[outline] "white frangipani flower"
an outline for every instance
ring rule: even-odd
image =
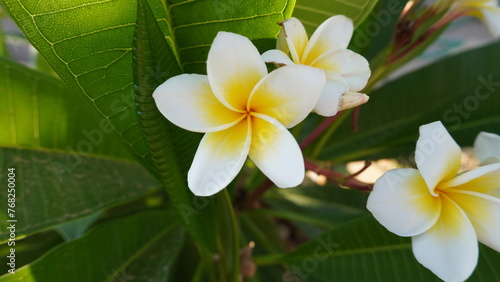
[[[342,95],[349,92],[350,100],[353,101],[352,97],[357,96],[355,100],[358,104],[350,106],[352,107],[368,102],[368,96],[357,92],[363,89],[366,85],[371,73],[368,62],[365,58],[347,48],[354,30],[352,20],[342,15],[336,15],[328,19],[319,26],[309,40],[304,27],[298,19],[291,18],[281,23],[282,28],[277,41],[277,49],[265,52],[262,56],[265,61],[283,65],[302,64],[322,69],[326,72],[327,82],[320,98],[314,110],[318,114],[325,116],[332,116],[337,113]],[[292,59],[288,58],[289,53]]]
[[[487,164],[491,163],[500,162],[500,136],[496,134],[485,132],[481,132],[476,138],[474,144],[474,150],[477,157],[482,164]]]
[[[377,180],[368,199],[367,207],[378,221],[390,231],[400,236],[411,236],[414,255],[419,262],[444,281],[463,281],[469,277],[476,267],[478,256],[478,241],[500,252],[500,199],[488,194],[497,188],[500,181],[500,163],[491,164],[457,175],[460,166],[461,150],[440,122],[435,122],[420,127],[420,136],[417,143],[415,157],[418,169],[407,168],[390,170]]]
[[[460,14],[474,16],[478,18],[484,22],[492,34],[496,37],[500,36],[500,8],[497,0],[455,0],[450,12]]]
[[[287,129],[299,123],[311,112],[319,97],[326,81],[324,73],[320,70],[302,66],[292,66],[281,68],[268,74],[266,66],[258,51],[249,39],[240,35],[220,31],[214,40],[208,55],[207,66],[207,75],[185,74],[171,78],[155,90],[153,96],[160,111],[166,118],[176,125],[190,131],[206,133],[199,146],[188,174],[188,186],[195,195],[208,196],[217,193],[231,182],[242,168],[247,156],[280,188],[298,186],[303,180],[305,173],[303,156],[297,142]]]

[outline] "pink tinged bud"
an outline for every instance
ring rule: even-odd
[[[348,92],[344,94],[343,94],[340,99],[339,109],[338,110],[340,111],[356,107],[365,103],[369,100],[369,96],[365,94],[361,93],[352,92]]]

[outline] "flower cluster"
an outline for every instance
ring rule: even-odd
[[[474,150],[477,157],[480,161],[482,165],[500,162],[500,136],[496,134],[484,132],[481,132],[477,137],[474,143]]]
[[[457,174],[460,167],[461,150],[440,122],[435,122],[421,127],[416,149],[415,158],[418,170],[409,168],[390,170],[377,180],[368,200],[367,207],[378,221],[390,231],[400,236],[412,237],[413,253],[419,262],[445,281],[462,281],[468,278],[475,268],[478,260],[478,241],[500,252],[500,201],[498,193],[500,186],[500,162],[495,162],[461,174]],[[484,160],[499,156],[500,137],[483,133],[476,140],[476,149]]]
[[[500,8],[497,0],[454,0],[452,1],[448,0],[443,3],[448,5],[441,5],[450,7],[447,12],[442,18],[446,21],[450,21],[456,18],[463,16],[473,16],[478,18],[484,22],[492,34],[496,37],[500,36]],[[442,0],[437,2],[443,2]]]
[[[282,29],[278,37],[277,50],[269,50],[262,55],[265,61],[281,65],[302,64],[325,70],[327,83],[314,109],[317,114],[324,116],[333,116],[340,110],[353,107],[364,103],[368,100],[368,96],[357,92],[363,89],[366,85],[371,73],[368,62],[365,58],[347,48],[353,34],[354,29],[352,20],[342,15],[338,15],[330,18],[320,25],[309,40],[304,27],[298,19],[292,18],[281,23]],[[292,59],[288,58],[289,53]]]
[[[160,112],[175,125],[190,131],[205,133],[199,146],[188,174],[188,186],[196,196],[209,196],[215,194],[232,182],[249,157],[255,164],[276,186],[283,188],[298,186],[303,181],[305,166],[301,149],[288,129],[300,123],[312,112],[325,116],[332,116],[341,110],[358,106],[368,101],[368,96],[359,92],[366,86],[371,73],[367,59],[347,49],[354,30],[352,19],[337,14],[322,23],[309,39],[305,29],[298,19],[292,18],[282,22],[276,48],[261,54],[247,37],[227,32],[219,32],[212,43],[207,60],[207,75],[183,74],[169,79],[155,90],[153,96]],[[439,121],[421,126],[415,154],[417,169],[406,168],[388,171],[376,181],[368,200],[367,206],[377,220],[390,231],[401,236],[412,237],[413,252],[418,261],[442,279],[448,281],[461,281],[467,279],[476,267],[478,256],[478,241],[500,252],[500,136],[483,132],[476,138],[475,151],[483,166],[458,175],[462,151]],[[435,3],[428,11],[442,15],[427,32],[431,32],[459,16],[472,15],[484,20],[496,36],[500,30],[500,10],[495,1],[481,0],[442,0]],[[394,37],[402,42],[388,61],[399,59],[415,47],[405,45],[421,41],[410,40],[406,27],[416,28],[423,23],[407,19],[411,6],[403,12],[400,19],[403,23]],[[269,73],[265,63],[275,64],[277,69]]]
[[[343,95],[351,86],[356,90],[363,88],[370,73],[367,62],[360,56],[345,49],[349,35],[331,38],[331,32],[336,33],[345,29],[347,24],[352,35],[352,22],[346,18],[333,17],[318,29],[319,35],[313,37],[310,44],[308,60],[313,61],[322,53],[329,55],[311,66],[291,64],[268,73],[265,62],[256,48],[247,37],[227,32],[219,32],[214,40],[209,52],[207,62],[207,75],[185,74],[171,78],[156,89],[153,96],[160,112],[175,125],[190,131],[206,133],[199,146],[188,174],[188,186],[195,195],[202,196],[213,195],[228,185],[236,176],[243,166],[248,156],[263,173],[279,187],[283,188],[296,186],[302,183],[305,173],[303,156],[297,142],[287,129],[292,127],[304,120],[313,109],[318,108],[318,100],[324,99],[328,100],[328,114],[335,115],[340,105],[345,108],[359,105],[367,101],[366,95]],[[353,61],[360,64],[364,71],[360,82],[355,70],[347,65]],[[337,79],[342,91],[331,91],[337,86],[332,86],[332,79]],[[293,19],[282,24],[286,27],[299,21]]]

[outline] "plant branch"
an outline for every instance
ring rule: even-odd
[[[330,127],[330,125],[342,115],[343,111],[340,111],[334,116],[329,117],[324,120],[319,126],[315,128],[313,132],[306,137],[300,144],[300,148],[303,150],[306,148],[320,136],[324,131]]]
[[[371,164],[369,163],[365,164],[365,168],[353,175],[345,175],[339,172],[323,168],[320,167],[308,161],[305,161],[305,168],[311,170],[326,177],[330,180],[342,186],[349,187],[349,188],[364,192],[370,192],[373,188],[373,184],[365,183],[356,179],[355,176],[357,175],[367,168]]]
[[[258,204],[261,198],[265,192],[274,186],[273,182],[267,178],[266,179],[261,185],[251,192],[249,196],[243,205],[243,208],[248,209],[254,209],[258,207]]]

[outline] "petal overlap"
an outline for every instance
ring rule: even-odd
[[[322,55],[328,52],[340,49],[346,49],[352,37],[354,29],[353,23],[351,19],[342,15],[337,15],[328,19],[320,25],[312,35],[306,48],[304,51],[301,61],[304,64],[310,64]]]
[[[417,142],[416,159],[418,170],[410,169],[396,169],[387,172],[377,180],[369,197],[367,207],[378,221],[390,231],[401,236],[412,236],[413,253],[418,261],[444,281],[464,281],[471,275],[477,265],[478,255],[478,240],[496,251],[500,251],[500,174],[500,163],[488,164],[458,175],[458,169],[460,165],[460,149],[440,121],[420,126],[420,136]]]
[[[349,91],[356,92],[362,90],[366,85],[371,74],[368,61],[362,56],[350,50],[344,49],[340,49],[322,55],[311,64],[311,66],[316,67],[338,73],[348,82],[349,87]]]
[[[434,191],[436,187],[441,181],[448,180],[454,177],[459,170],[461,157],[461,150],[441,122],[434,122],[420,127],[420,136],[417,142],[415,156],[415,160],[418,168],[429,188],[431,194],[436,195]]]
[[[283,65],[293,65],[294,63],[282,50],[274,49],[273,50],[269,50],[262,54],[262,57],[265,62]]]
[[[327,79],[325,86],[313,111],[322,116],[331,116],[335,115],[338,111],[340,106],[341,98],[343,94],[347,93],[349,87],[347,81],[340,75],[334,72],[326,71],[326,75]]]
[[[261,55],[267,63],[274,63],[281,66],[295,64],[307,65],[324,70],[327,78],[324,90],[313,111],[320,115],[329,117],[335,115],[338,111],[342,95],[348,92],[357,92],[361,90],[367,85],[371,72],[368,61],[362,56],[346,49],[353,34],[354,27],[352,20],[342,15],[337,15],[329,18],[318,27],[309,40],[302,24],[297,18],[291,18],[281,23],[282,27],[277,40],[277,50],[270,50]],[[347,103],[342,107],[346,110],[349,105],[358,106],[369,100],[360,98],[359,103]]]
[[[479,241],[488,246],[500,252],[500,217],[498,216],[500,213],[500,199],[481,193],[458,190],[453,190],[447,194],[465,213],[470,220],[476,232]]]
[[[171,78],[156,89],[153,97],[161,113],[174,124],[187,130],[206,133],[199,145],[188,173],[188,185],[193,194],[200,196],[210,196],[220,191],[234,180],[249,156],[260,169],[279,187],[285,188],[300,185],[304,177],[304,160],[298,144],[286,127],[294,126],[306,118],[316,104],[323,89],[326,79],[324,70],[302,65],[295,65],[282,51],[274,50],[266,54],[279,60],[286,58],[284,66],[268,75],[266,65],[257,49],[247,37],[227,32],[219,32],[210,48],[207,61],[207,75],[185,74]],[[286,38],[292,44],[298,44],[299,52],[307,43],[307,37],[304,30],[294,24],[294,20],[284,24],[291,31],[303,36]]]
[[[323,70],[301,65],[294,65],[288,67],[280,68],[274,71],[261,81],[257,85],[249,100],[248,107],[248,112],[255,112],[267,115],[276,119],[287,128],[293,127],[305,118],[311,111],[315,105],[324,86],[326,79]],[[287,83],[283,83],[286,79]]]
[[[394,169],[386,173],[378,179],[372,192],[368,200],[367,207],[379,222],[390,231],[400,236],[414,236],[423,233],[436,223],[440,215],[441,205],[440,199],[431,195],[423,179],[418,171],[414,169]]]
[[[245,111],[248,99],[254,87],[267,73],[267,68],[257,49],[248,38],[237,34],[225,32],[219,32],[214,41],[208,55],[207,64],[207,72],[209,81],[212,89],[215,95],[224,105],[233,110],[238,111]]]
[[[487,193],[491,191],[495,190],[500,187],[500,163],[495,163],[489,165],[483,166],[473,170],[468,171],[454,178],[439,185],[442,190],[453,188],[454,189],[472,191],[483,193]]]
[[[308,37],[305,29],[301,22],[297,19],[293,17],[281,23],[282,27],[279,36],[277,49],[287,50],[291,53],[293,60],[296,64],[300,64],[300,60],[308,44]],[[283,39],[285,40],[286,44],[284,44]]]
[[[476,138],[474,144],[474,151],[477,157],[481,162],[485,162],[488,160],[500,161],[500,136],[496,134],[485,132],[481,132]]]
[[[249,118],[246,118],[234,126],[222,131],[209,133],[205,134],[198,148],[191,167],[188,173],[188,185],[193,193],[198,196],[207,196],[212,195],[220,191],[230,183],[241,169],[247,157],[250,148],[252,132]]]
[[[417,260],[423,265],[444,281],[464,281],[471,275],[477,265],[478,255],[478,247],[476,234],[471,223],[463,211],[452,201],[446,197],[441,197],[442,202],[441,215],[435,225],[427,231],[412,238],[412,246],[413,252]]]
[[[302,153],[296,141],[293,136],[280,122],[273,118],[262,114],[252,114],[252,143],[249,154],[250,158],[263,173],[280,188],[285,188],[294,187],[302,183],[305,173],[305,168]]]
[[[211,132],[223,130],[232,126],[241,120],[242,114],[233,111],[224,106],[215,96],[211,89],[206,76],[194,74],[183,74],[170,79],[155,90],[153,96],[160,112],[173,123],[178,126],[187,130],[197,132]]]

